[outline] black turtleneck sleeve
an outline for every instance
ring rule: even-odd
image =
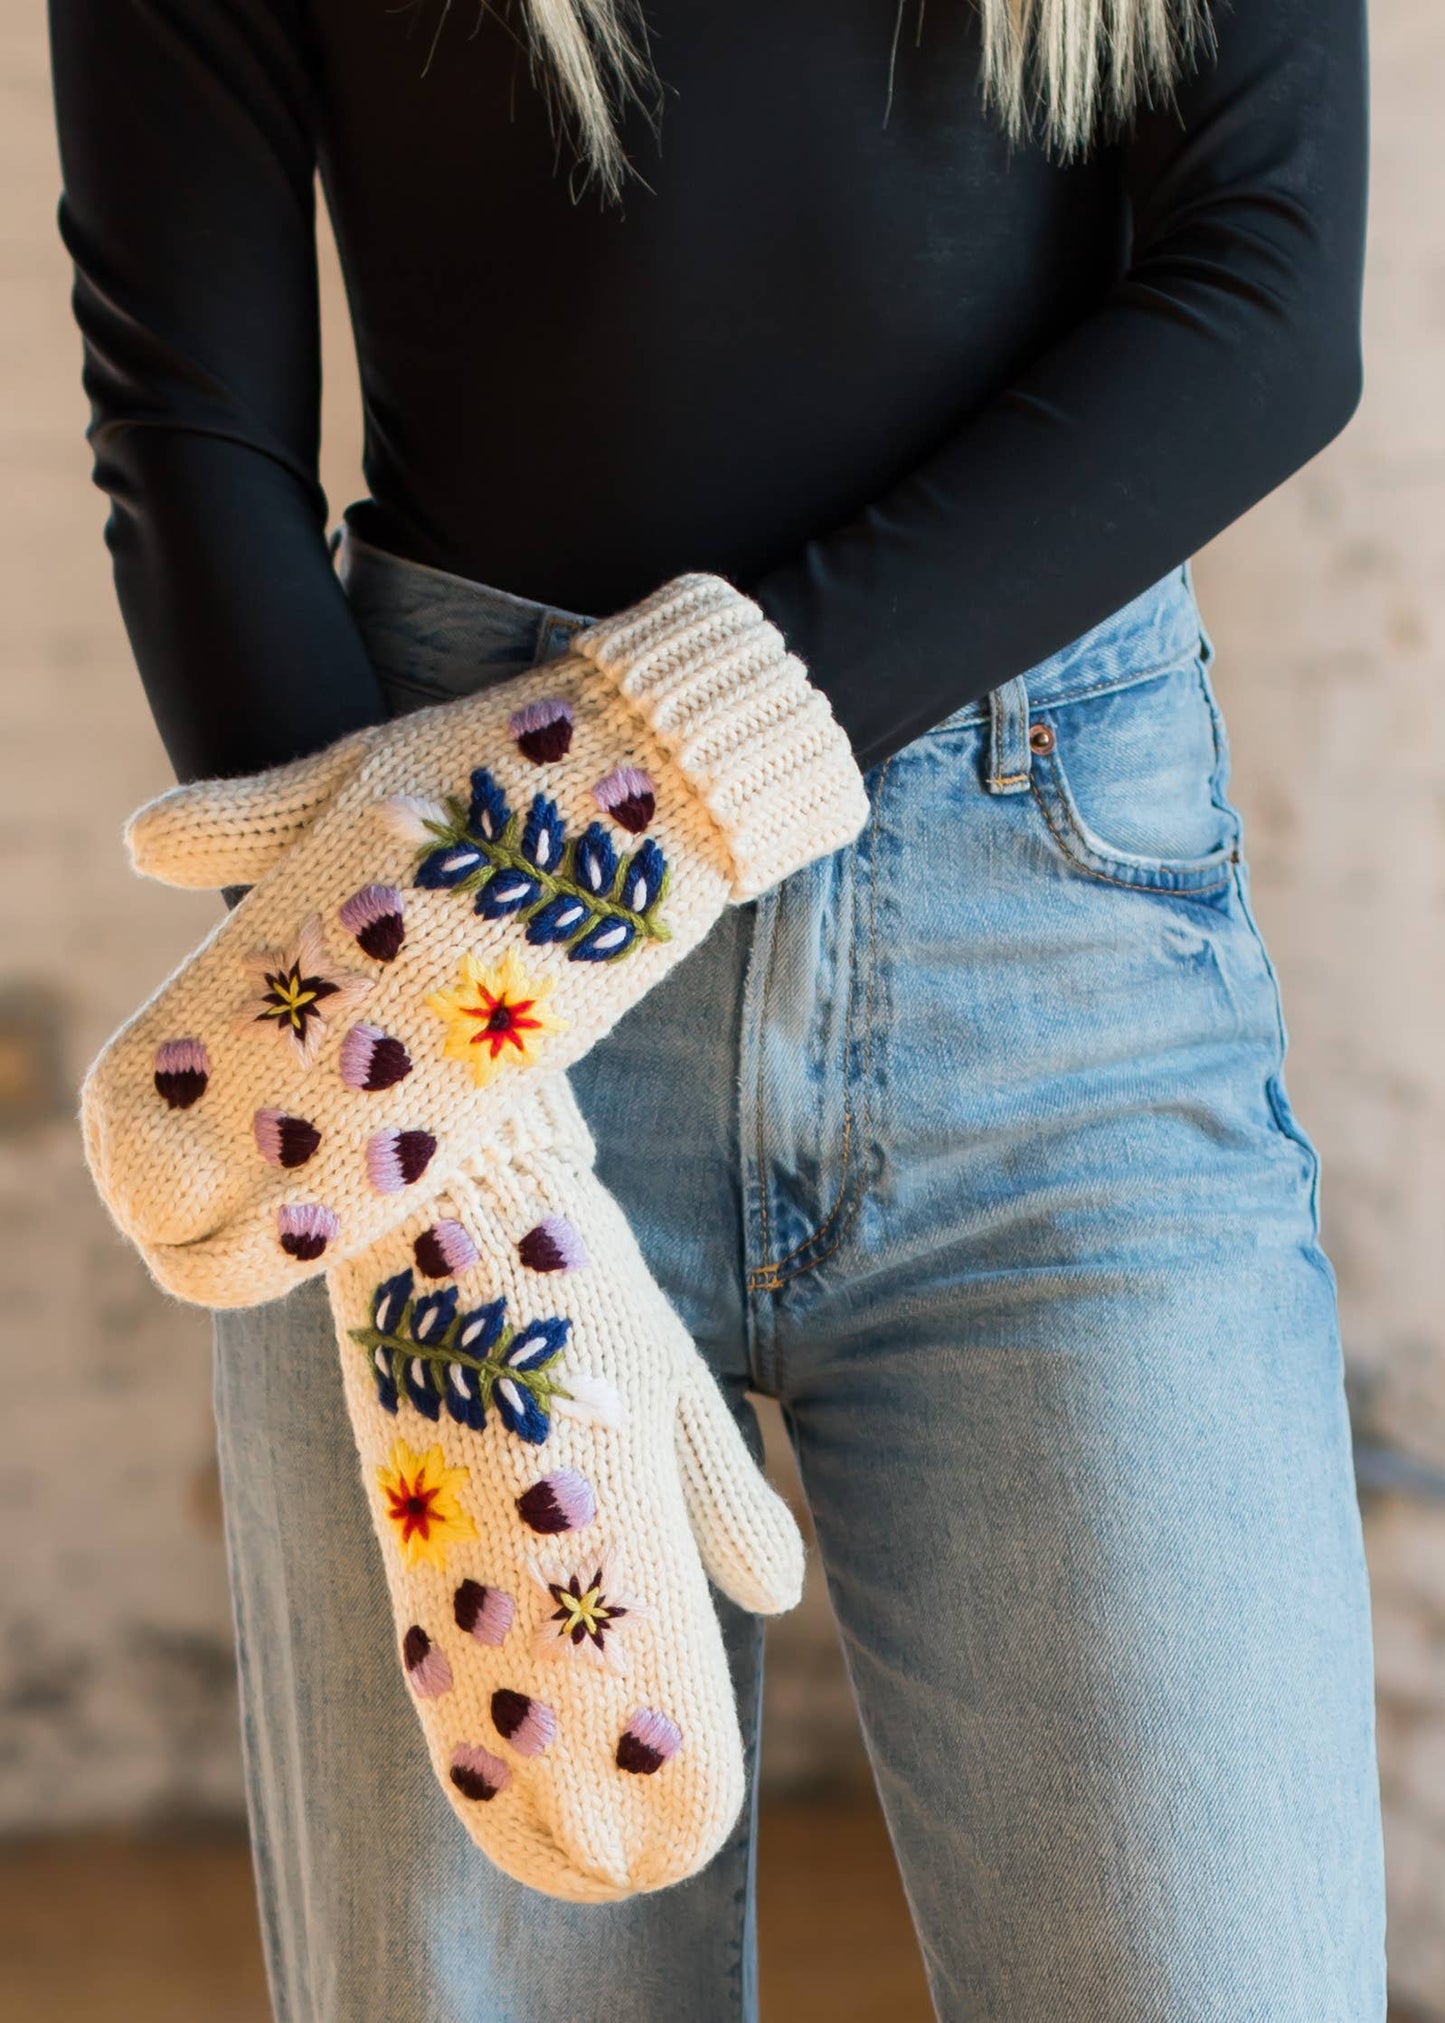
[[[637,171],[620,208],[578,191],[513,31],[489,8],[472,18],[438,0],[50,0],[64,186],[61,227],[74,260],[97,479],[112,498],[108,537],[129,634],[163,737],[181,774],[239,772],[317,747],[381,713],[381,697],[329,564],[317,467],[319,357],[312,183],[320,165],[345,270],[366,410],[367,537],[421,561],[586,614],[618,609],[681,569],[716,568],[755,593],[808,665],[867,763],[1071,640],[1189,555],[1325,445],[1357,401],[1366,149],[1364,0],[1220,0],[1213,41],[1176,98],[1072,165],[1006,141],[978,98],[978,18],[966,0],[938,0],[895,44],[892,0],[644,0],[664,93],[660,119],[623,128]]]

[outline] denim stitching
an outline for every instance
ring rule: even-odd
[[[1159,677],[1200,656],[1197,647],[1183,648],[1164,662],[1102,678],[1085,689],[1067,688],[1051,696],[1045,688],[1032,697],[1033,705],[1042,711],[1066,708],[1100,694],[1120,691],[1138,683]],[[923,736],[947,735],[953,732],[976,729],[988,723],[986,702],[967,706],[967,714],[956,714],[946,718]]]
[[[1090,877],[1126,890],[1151,892],[1186,897],[1201,896],[1224,889],[1229,884],[1232,875],[1230,867],[1238,858],[1234,852],[1225,862],[1222,875],[1207,884],[1171,884],[1154,883],[1151,874],[1143,873],[1137,878],[1116,877],[1096,868],[1079,852],[1087,848],[1081,842],[1075,849],[1058,826],[1035,779],[1032,786],[1032,795],[1052,836],[1066,860]],[[1165,877],[1178,876],[1165,870],[1159,876]]]
[[[843,1185],[827,1220],[803,1243],[784,1258],[750,1276],[749,1290],[776,1292],[795,1278],[815,1268],[836,1252],[850,1231],[862,1201],[862,1181],[855,1184],[845,1205]],[[874,987],[876,976],[877,905],[877,833],[881,816],[882,794],[892,762],[891,758],[881,767],[875,792],[873,819],[870,829],[870,907],[866,973],[864,1051],[862,1081],[864,1117],[870,1114]],[[781,1269],[810,1244],[816,1244],[843,1207],[848,1209],[831,1243],[786,1274]],[[853,983],[850,978],[849,1054],[852,1046],[851,1023]],[[851,1131],[852,1113],[849,1109],[845,1142]]]

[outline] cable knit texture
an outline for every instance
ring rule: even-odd
[[[498,1146],[373,1246],[328,1274],[350,1415],[392,1597],[398,1651],[438,1779],[474,1841],[510,1876],[555,1896],[595,1903],[676,1883],[706,1864],[730,1832],[744,1796],[744,1765],[731,1681],[706,1574],[751,1611],[789,1609],[801,1593],[802,1544],[790,1514],[758,1472],[711,1376],[647,1270],[619,1210],[591,1173],[585,1128],[559,1078]],[[442,1222],[463,1230],[473,1263],[438,1283],[416,1269],[417,1241]]]
[[[824,700],[757,607],[718,577],[689,576],[579,635],[570,653],[515,680],[355,736],[320,756],[247,780],[180,787],[139,813],[128,834],[136,868],[181,885],[253,882],[251,894],[103,1051],[82,1094],[86,1145],[102,1195],[167,1290],[212,1306],[254,1305],[372,1246],[503,1129],[530,1083],[575,1061],[708,931],[721,909],[852,840],[867,812],[863,782]]]

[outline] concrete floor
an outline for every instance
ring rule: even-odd
[[[12,1845],[0,1853],[0,2015],[48,2023],[266,2023],[269,2015],[256,1930],[248,1852],[237,1839],[162,1843],[89,1837]],[[891,1855],[877,1812],[868,1805],[774,1807],[767,1818],[759,1855],[763,2014],[772,2023],[929,2023],[932,2014]]]

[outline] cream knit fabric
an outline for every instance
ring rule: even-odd
[[[393,1600],[398,1651],[439,1780],[472,1837],[507,1874],[552,1895],[594,1903],[679,1882],[710,1860],[732,1827],[744,1796],[743,1755],[729,1673],[704,1569],[743,1607],[766,1613],[792,1607],[801,1592],[802,1544],[788,1510],[762,1480],[710,1375],[643,1263],[621,1214],[590,1171],[590,1140],[561,1078],[538,1092],[484,1157],[382,1239],[328,1274],[353,1429]],[[440,1229],[454,1270],[440,1283],[417,1268],[417,1247]]]
[[[503,685],[358,735],[319,756],[256,778],[179,788],[139,813],[129,833],[136,868],[182,885],[256,881],[254,891],[108,1046],[89,1075],[82,1102],[87,1149],[103,1196],[167,1290],[212,1306],[253,1305],[377,1243],[425,1196],[448,1186],[504,1124],[531,1081],[576,1059],[705,934],[726,902],[746,898],[854,837],[867,811],[861,776],[824,700],[758,608],[719,578],[691,575],[579,635],[570,654]]]

